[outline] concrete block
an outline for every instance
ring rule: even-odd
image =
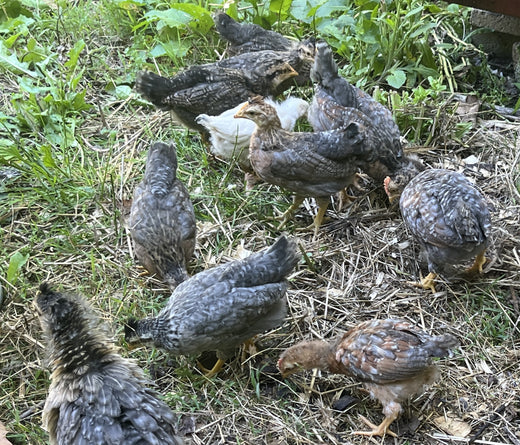
[[[484,27],[493,29],[495,31],[516,36],[520,36],[520,18],[505,15],[481,10],[477,9],[473,9],[470,18],[470,22],[476,27]]]

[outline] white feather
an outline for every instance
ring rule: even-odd
[[[225,160],[236,160],[242,169],[249,171],[251,167],[248,159],[250,138],[255,128],[255,124],[250,119],[234,118],[234,116],[243,105],[243,103],[231,109],[226,111],[217,116],[212,116],[205,114],[199,115],[196,119],[197,123],[203,125],[210,133],[210,139],[211,145],[210,150],[215,156]],[[292,131],[298,118],[306,114],[309,105],[304,99],[291,97],[281,102],[276,102],[267,98],[265,101],[276,108],[282,126],[285,130]]]

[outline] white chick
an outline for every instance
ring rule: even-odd
[[[210,116],[206,114],[200,114],[196,119],[197,123],[205,127],[210,133],[210,140],[211,144],[210,149],[211,153],[218,158],[225,160],[236,160],[241,168],[247,172],[252,172],[252,168],[249,160],[249,144],[251,135],[255,129],[256,124],[249,119],[235,118],[233,117],[244,104],[240,104],[234,108],[226,111],[217,116]],[[264,99],[267,103],[275,107],[281,122],[282,128],[289,131],[293,130],[297,120],[301,117],[306,114],[309,105],[305,100],[294,97],[290,97],[282,102],[276,102],[268,98]]]

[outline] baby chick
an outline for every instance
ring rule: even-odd
[[[363,421],[373,429],[369,431],[357,431],[353,434],[371,436],[396,435],[387,428],[397,418],[402,409],[402,403],[411,397],[422,392],[424,386],[432,384],[437,374],[437,368],[431,361],[431,357],[445,357],[450,349],[458,345],[457,339],[451,335],[432,336],[406,321],[387,319],[362,322],[351,329],[338,340],[330,342],[321,340],[300,342],[283,352],[278,362],[278,366],[283,378],[301,369],[311,369],[316,368],[333,373],[350,376],[361,381],[373,397],[382,403],[385,419],[378,427],[363,417]]]
[[[251,58],[246,54],[210,64],[191,66],[170,79],[150,72],[137,72],[135,88],[143,97],[162,110],[171,111],[178,122],[187,127],[198,131],[207,139],[207,133],[204,127],[196,122],[197,116],[210,110],[212,113],[219,114],[245,101],[252,95],[260,94],[274,96],[282,92],[291,85],[284,82],[299,74],[290,64],[288,59],[297,64],[301,58],[297,55],[276,53],[272,51],[264,51],[255,58]]]
[[[237,346],[257,334],[273,328],[281,324],[286,314],[286,302],[285,295],[288,285],[286,277],[296,265],[299,259],[296,242],[281,236],[269,249],[255,253],[244,259],[230,262],[199,273],[182,283],[175,289],[166,305],[157,316],[140,320],[129,319],[125,328],[125,338],[128,343],[149,343],[177,355],[186,355],[199,354],[205,351],[217,351],[218,361],[207,376],[215,375],[221,368],[226,358],[230,357]]]
[[[392,202],[400,196],[400,207],[404,222],[426,254],[429,274],[417,284],[425,289],[430,289],[435,293],[434,283],[438,272],[442,272],[446,265],[453,265],[475,257],[474,264],[466,273],[482,273],[482,267],[486,260],[485,253],[491,233],[491,216],[485,199],[478,189],[464,176],[460,173],[443,169],[429,169],[416,176],[408,183],[400,177],[393,180],[389,177],[385,179],[385,190]]]
[[[134,242],[135,254],[140,263],[151,273],[165,280],[172,290],[188,277],[186,266],[194,253],[196,233],[196,224],[193,206],[186,188],[182,182],[176,178],[177,162],[175,145],[157,142],[150,147],[147,157],[146,166],[143,180],[135,188],[128,224],[130,233]]]
[[[293,54],[288,60],[290,64],[299,74],[295,77],[284,81],[277,90],[278,95],[292,85],[303,86],[310,84],[310,73],[315,52],[315,38],[311,38],[301,41],[290,39],[276,32],[265,29],[258,25],[249,23],[239,23],[224,12],[217,12],[214,16],[214,20],[216,28],[221,37],[228,42],[227,52],[232,56],[247,54],[244,60],[249,60],[247,63],[253,65],[247,57],[254,58],[254,55],[249,53],[256,53],[268,50],[285,54]]]
[[[353,182],[356,175],[359,156],[367,149],[365,128],[360,124],[353,122],[341,129],[319,132],[290,132],[283,129],[275,109],[260,97],[253,97],[237,113],[234,117],[251,119],[257,126],[251,137],[249,158],[256,174],[266,182],[286,188],[295,194],[293,205],[283,215],[279,229],[287,222],[306,197],[316,197],[319,208],[313,224],[316,235],[321,224],[331,196]]]
[[[311,72],[311,77],[315,84],[315,94],[308,110],[308,118],[315,132],[340,128],[352,122],[362,123],[370,135],[367,139],[367,150],[361,159],[360,168],[378,183],[382,185],[385,177],[399,174],[408,176],[408,180],[425,169],[415,156],[408,156],[404,154],[400,140],[400,131],[389,109],[378,102],[365,92],[351,84],[338,73],[338,68],[334,60],[331,48],[324,42],[317,42],[315,59]]]
[[[288,38],[275,31],[267,30],[256,24],[250,23],[239,23],[223,11],[218,11],[214,14],[213,18],[217,31],[222,38],[228,42],[227,52],[232,56],[244,53],[264,50],[285,51],[296,48],[299,42]]]
[[[148,444],[181,445],[185,442],[175,434],[176,417],[170,409],[149,386],[142,370],[131,360],[121,357],[101,326],[99,319],[81,296],[53,291],[48,284],[42,283],[36,302],[42,327],[47,339],[52,371],[50,388],[43,412],[43,423],[49,433],[51,445],[116,444]]]
[[[244,104],[244,102],[235,107],[224,112],[217,116],[210,116],[206,114],[202,114],[197,117],[197,122],[205,127],[210,132],[211,152],[217,157],[227,160],[236,159],[239,165],[244,171],[249,172],[253,171],[249,159],[249,147],[251,135],[256,127],[255,123],[247,119],[235,119],[234,116]],[[294,97],[290,97],[280,102],[276,102],[266,97],[265,102],[271,105],[275,108],[280,119],[282,128],[289,131],[293,130],[297,120],[307,113],[308,104],[305,100]]]

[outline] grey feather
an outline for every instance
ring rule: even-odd
[[[255,253],[242,260],[237,260],[199,273],[179,285],[172,294],[167,304],[157,316],[129,322],[126,331],[126,339],[130,342],[136,341],[149,342],[174,354],[188,355],[210,350],[216,350],[220,358],[225,358],[241,343],[254,335],[277,326],[281,324],[286,313],[285,298],[287,287],[286,277],[295,266],[299,258],[295,242],[282,236],[269,249]]]
[[[43,414],[43,422],[49,433],[51,445],[64,445],[95,444],[99,445],[140,443],[145,444],[182,445],[184,441],[175,434],[176,417],[165,402],[160,400],[141,370],[132,360],[121,357],[103,329],[98,318],[83,298],[77,295],[55,292],[45,282],[41,286],[37,301],[41,323],[48,342],[52,369],[51,383]]]

